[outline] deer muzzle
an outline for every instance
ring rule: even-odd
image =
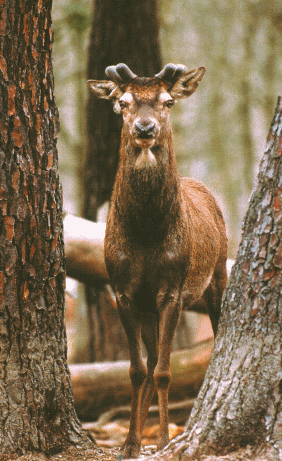
[[[135,122],[134,130],[136,135],[139,139],[148,139],[153,138],[155,134],[156,128],[155,124],[151,121],[141,121],[139,122]]]

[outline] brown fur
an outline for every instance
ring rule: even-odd
[[[153,79],[137,79],[123,89],[123,94],[130,93],[134,98],[123,111],[124,122],[121,140],[120,161],[110,207],[105,240],[105,255],[107,267],[117,298],[119,314],[128,338],[131,364],[130,373],[132,384],[132,406],[129,432],[125,445],[124,458],[138,457],[142,430],[155,388],[158,392],[160,419],[160,435],[158,447],[162,447],[168,443],[168,390],[170,378],[170,354],[175,330],[184,300],[191,306],[203,298],[212,322],[213,329],[216,334],[220,311],[221,296],[226,284],[226,233],[222,215],[211,192],[196,179],[180,178],[177,172],[172,140],[172,132],[169,120],[169,110],[162,101],[162,94],[173,94],[173,89],[168,92],[168,85]],[[135,127],[137,119],[145,126],[153,120],[155,127],[154,139],[136,139]],[[143,362],[141,351],[141,337],[148,351],[147,368]],[[192,92],[198,84],[194,79],[191,83]]]

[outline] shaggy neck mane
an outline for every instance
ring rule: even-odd
[[[118,211],[120,221],[123,225],[125,232],[129,235],[133,236],[139,243],[148,244],[164,238],[170,226],[174,223],[176,218],[179,213],[179,200],[178,196],[179,180],[178,173],[176,167],[172,141],[172,132],[164,144],[152,148],[151,150],[155,157],[157,163],[153,164],[144,165],[140,168],[136,167],[136,160],[142,149],[133,146],[122,137],[120,154],[121,158],[116,180],[115,187],[116,206]]]

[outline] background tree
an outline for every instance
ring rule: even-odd
[[[161,460],[209,461],[221,459],[268,460],[276,461],[281,459],[282,447],[281,434],[282,414],[281,410],[282,356],[282,315],[281,293],[282,287],[282,118],[282,97],[278,102],[268,138],[267,147],[260,166],[257,184],[252,195],[243,228],[243,235],[236,262],[228,284],[223,302],[220,323],[210,364],[204,382],[193,409],[184,434],[170,443],[166,449],[154,458]]]
[[[88,72],[88,79],[105,79],[105,70],[107,66],[124,62],[136,73],[141,75],[152,76],[161,69],[161,61],[159,43],[159,29],[156,0],[134,0],[130,2],[123,0],[94,0],[94,20],[90,37]],[[121,118],[114,113],[112,106],[105,101],[96,99],[90,94],[87,109],[88,148],[85,172],[85,194],[84,217],[96,221],[99,208],[110,199],[112,189],[117,168],[121,129]],[[90,287],[89,285],[86,289],[90,335],[91,360],[96,361],[128,358],[128,350],[126,338],[120,323],[117,312],[108,301],[107,290],[102,286]]]
[[[60,130],[58,140],[58,149],[60,153],[59,164],[60,175],[63,185],[64,200],[63,205],[64,211],[73,215],[81,216],[84,199],[84,166],[86,155],[87,138],[86,125],[86,109],[88,92],[86,82],[87,78],[86,71],[90,30],[92,14],[92,3],[88,0],[62,0],[53,3],[53,15],[54,21],[53,26],[55,38],[53,48],[53,56],[56,91],[56,101],[60,111]],[[67,277],[66,282],[67,300],[71,306],[67,311],[67,317],[71,317],[72,327],[68,321],[68,359],[77,362],[90,361],[89,346],[89,329],[85,301],[84,286]]]
[[[29,2],[24,0],[20,2],[1,2],[0,17],[0,186],[0,406],[0,460],[11,459],[28,451],[48,453],[58,452],[70,446],[89,445],[89,441],[81,427],[73,407],[73,397],[66,359],[66,341],[64,321],[64,298],[65,276],[62,225],[62,208],[61,189],[58,174],[58,157],[57,148],[58,114],[53,92],[53,73],[51,57],[53,35],[51,28],[51,0]]]

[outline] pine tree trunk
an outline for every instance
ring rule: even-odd
[[[165,450],[155,457],[159,460],[207,460],[220,459],[218,455],[227,455],[223,460],[270,460],[274,461],[282,459],[282,369],[281,364],[282,352],[281,348],[282,342],[282,205],[282,99],[279,98],[269,135],[266,150],[261,163],[257,183],[252,195],[244,223],[242,240],[235,265],[232,271],[223,302],[221,320],[210,365],[184,434],[171,442]]]
[[[66,361],[66,339],[64,321],[64,301],[65,271],[63,241],[61,189],[58,174],[57,136],[58,128],[58,115],[53,92],[53,72],[51,60],[52,43],[51,16],[52,0],[6,2],[7,8],[1,6],[0,27],[0,182],[0,406],[0,459],[9,459],[28,452],[56,453],[67,447],[90,442],[81,428],[74,410],[70,376]]]
[[[89,54],[88,79],[106,79],[105,70],[107,66],[123,62],[129,66],[133,72],[143,76],[152,76],[161,70],[161,61],[159,43],[159,29],[156,0],[133,0],[129,2],[125,0],[94,0],[94,19],[90,41]],[[84,217],[90,220],[96,221],[99,207],[110,199],[117,169],[119,152],[122,121],[113,111],[112,105],[105,101],[95,98],[90,94],[87,108],[88,126],[88,149],[85,173],[85,198]],[[129,359],[127,341],[116,311],[107,302],[102,284],[95,287],[87,286],[86,292],[89,314],[91,360],[96,361]]]
[[[151,0],[110,0],[106,2],[102,0],[94,0],[94,19],[90,41],[88,71],[88,79],[106,79],[105,70],[107,66],[123,62],[127,64],[136,74],[151,77],[161,69],[161,59],[158,39],[159,33],[159,26],[157,16],[157,0]],[[88,118],[88,148],[87,163],[85,172],[86,178],[85,218],[96,221],[98,208],[110,199],[117,168],[121,129],[121,118],[114,113],[112,107],[107,101],[99,100],[90,94],[87,108]]]

